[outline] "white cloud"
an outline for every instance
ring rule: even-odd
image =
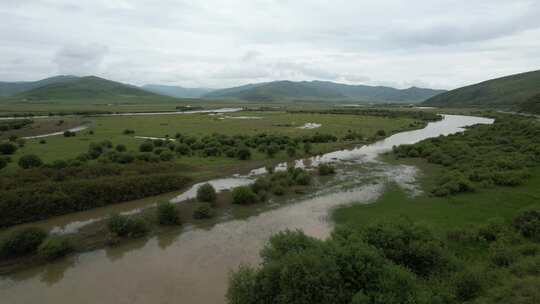
[[[41,78],[59,73],[93,74],[135,84],[166,82],[179,85],[219,87],[280,79],[305,80],[317,79],[372,84],[384,83],[404,87],[415,83],[445,88],[451,88],[493,77],[540,68],[540,57],[536,51],[540,48],[540,4],[535,0],[489,0],[467,1],[463,0],[413,1],[389,0],[372,1],[348,0],[249,0],[209,1],[164,0],[157,3],[150,0],[106,0],[86,1],[54,0],[0,0],[0,81],[28,80]]]

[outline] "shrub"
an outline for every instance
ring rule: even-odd
[[[168,151],[165,151],[161,153],[159,157],[161,161],[170,161],[174,160],[175,156],[172,152]]]
[[[296,184],[300,185],[305,186],[309,185],[311,183],[312,177],[310,173],[304,171],[297,174],[294,179]]]
[[[277,185],[272,188],[272,193],[275,195],[281,196],[285,194],[286,190],[282,185]]]
[[[293,146],[288,146],[286,150],[286,152],[289,157],[293,157],[296,156],[296,148]]]
[[[180,223],[180,220],[178,214],[177,206],[169,202],[163,202],[158,205],[157,212],[158,223],[162,225],[176,225]]]
[[[490,247],[489,254],[489,259],[492,264],[499,267],[507,267],[511,265],[517,258],[517,254],[510,248],[509,248],[503,244],[495,244]]]
[[[312,152],[312,147],[311,143],[307,142],[305,142],[303,147],[304,153],[309,154]]]
[[[267,177],[260,177],[255,180],[255,181],[251,186],[252,190],[256,193],[262,192],[263,191],[269,191],[272,185],[270,181]]]
[[[15,153],[17,149],[17,146],[11,143],[0,143],[0,154],[5,155],[11,155]]]
[[[25,146],[26,142],[26,140],[22,138],[18,138],[20,139],[17,139],[17,143],[18,147],[22,148],[23,147]]]
[[[202,185],[197,189],[197,200],[198,200],[202,202],[207,202],[212,203],[216,201],[217,196],[215,188],[210,184],[206,183]]]
[[[386,136],[386,132],[383,130],[381,129],[377,131],[376,134],[378,136]]]
[[[152,152],[154,148],[154,146],[152,142],[150,141],[144,141],[139,147],[139,151],[142,152]]]
[[[176,153],[180,154],[181,155],[187,155],[191,154],[191,149],[187,144],[181,143],[182,144],[178,144],[175,148]]]
[[[49,260],[53,260],[64,256],[73,250],[72,242],[67,237],[63,236],[50,236],[39,246],[38,250],[38,254],[43,258]]]
[[[250,187],[246,186],[241,186],[233,189],[232,193],[233,201],[234,204],[239,204],[244,205],[257,203],[258,199],[256,194],[254,193]]]
[[[23,156],[19,159],[18,164],[21,168],[26,169],[43,166],[43,164],[42,160],[36,155],[32,154],[28,154]]]
[[[48,142],[46,140],[42,139],[39,141],[39,144],[45,144]]]
[[[208,203],[199,203],[197,207],[195,209],[193,213],[193,218],[198,219],[207,219],[212,217],[212,209],[210,204]]]
[[[124,135],[128,135],[136,133],[135,132],[135,130],[129,129],[125,129],[123,132]]]
[[[149,228],[147,224],[142,218],[126,216],[116,214],[109,217],[108,224],[109,230],[114,233],[121,237],[140,237],[148,234]]]
[[[335,169],[332,165],[326,164],[320,164],[318,168],[319,175],[323,176],[335,174]]]
[[[43,229],[31,227],[20,230],[13,231],[5,238],[4,238],[0,244],[0,256],[7,257],[15,257],[33,253],[35,253],[37,249],[43,241],[47,236],[47,234]]]
[[[237,155],[240,160],[249,160],[251,157],[251,152],[249,148],[245,147],[242,147],[238,149]]]
[[[455,292],[457,298],[461,301],[468,301],[473,299],[479,295],[482,291],[484,287],[483,284],[484,279],[480,273],[476,271],[467,270],[459,273],[453,278],[453,285]]]
[[[118,144],[115,149],[117,150],[115,151],[121,152],[125,152],[127,150],[126,146],[122,144]]]
[[[515,217],[513,221],[513,225],[524,237],[529,238],[536,241],[540,241],[540,207],[536,207],[534,208],[528,208],[521,212]]]
[[[1,157],[0,158],[0,170],[6,167],[8,163],[8,162],[5,158]]]
[[[75,137],[76,135],[76,133],[68,130],[64,132],[63,135],[65,137]]]

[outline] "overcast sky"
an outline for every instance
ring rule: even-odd
[[[135,84],[153,83],[191,87],[220,87],[274,80],[327,80],[354,84],[387,85],[398,87],[417,86],[448,89],[514,73],[540,69],[540,0],[388,0],[367,1],[355,0],[158,0],[0,0],[0,81],[35,80],[59,74],[96,75],[114,80]]]

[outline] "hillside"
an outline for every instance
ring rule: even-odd
[[[172,97],[183,98],[198,98],[206,94],[210,93],[213,89],[201,88],[186,88],[178,86],[157,85],[153,84],[150,84],[140,87],[144,90],[154,93]]]
[[[25,102],[38,102],[42,101],[53,102],[65,102],[67,101],[75,103],[84,101],[103,102],[117,103],[150,101],[174,101],[174,98],[163,96],[143,90],[139,88],[93,76],[81,77],[71,81],[50,84],[27,91],[16,95],[11,98],[12,101]]]
[[[445,106],[449,107],[462,106],[495,107],[519,108],[528,107],[527,103],[534,105],[533,97],[540,94],[540,71],[533,71],[490,80],[472,85],[453,90],[426,100],[423,104],[427,106]]]
[[[540,94],[538,94],[529,99],[521,105],[520,106],[519,110],[525,112],[533,113],[536,114],[540,114]]]
[[[57,76],[35,81],[8,82],[0,82],[0,97],[6,97],[13,96],[20,93],[51,84],[59,83],[63,83],[73,81],[79,78],[75,76],[68,76],[60,75],[62,76]]]
[[[339,83],[320,81],[305,81],[301,82],[283,81],[275,81],[266,83],[252,84],[214,91],[203,96],[206,98],[227,98],[258,101],[275,101],[281,99],[305,99],[338,100],[345,101],[349,100],[371,102],[419,102],[440,93],[445,92],[440,90],[423,89],[414,87],[402,90],[389,87],[339,84]]]

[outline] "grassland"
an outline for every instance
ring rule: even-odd
[[[13,161],[8,168],[14,168],[19,156],[26,154],[37,154],[46,162],[51,162],[55,160],[73,158],[82,153],[87,152],[90,142],[98,142],[106,139],[111,141],[115,144],[124,144],[130,150],[136,151],[142,140],[133,136],[164,137],[168,135],[172,137],[178,132],[185,135],[202,136],[217,133],[229,135],[243,134],[248,135],[263,133],[288,135],[292,137],[317,133],[329,133],[339,137],[344,135],[350,130],[360,132],[366,136],[372,136],[378,130],[384,130],[388,134],[408,128],[415,120],[408,118],[389,118],[366,116],[314,114],[291,114],[283,112],[241,112],[239,113],[219,115],[197,114],[142,116],[88,117],[79,121],[86,123],[90,128],[79,133],[74,137],[53,136],[46,138],[46,143],[42,145],[38,139],[28,140],[25,146],[19,149],[13,157]],[[241,161],[221,157],[201,158],[197,157],[183,157],[176,161],[182,163],[204,165],[237,163]],[[336,143],[315,145],[314,153],[338,147],[344,143]],[[297,128],[309,122],[313,122],[323,124],[319,129],[301,129]],[[34,124],[50,124],[50,119],[36,119]],[[260,117],[260,119],[236,119],[231,117],[248,116]],[[135,135],[123,135],[125,129],[135,130]],[[266,156],[255,154],[254,159],[264,159]],[[285,155],[277,155],[277,159]],[[51,121],[58,121],[57,117]]]

